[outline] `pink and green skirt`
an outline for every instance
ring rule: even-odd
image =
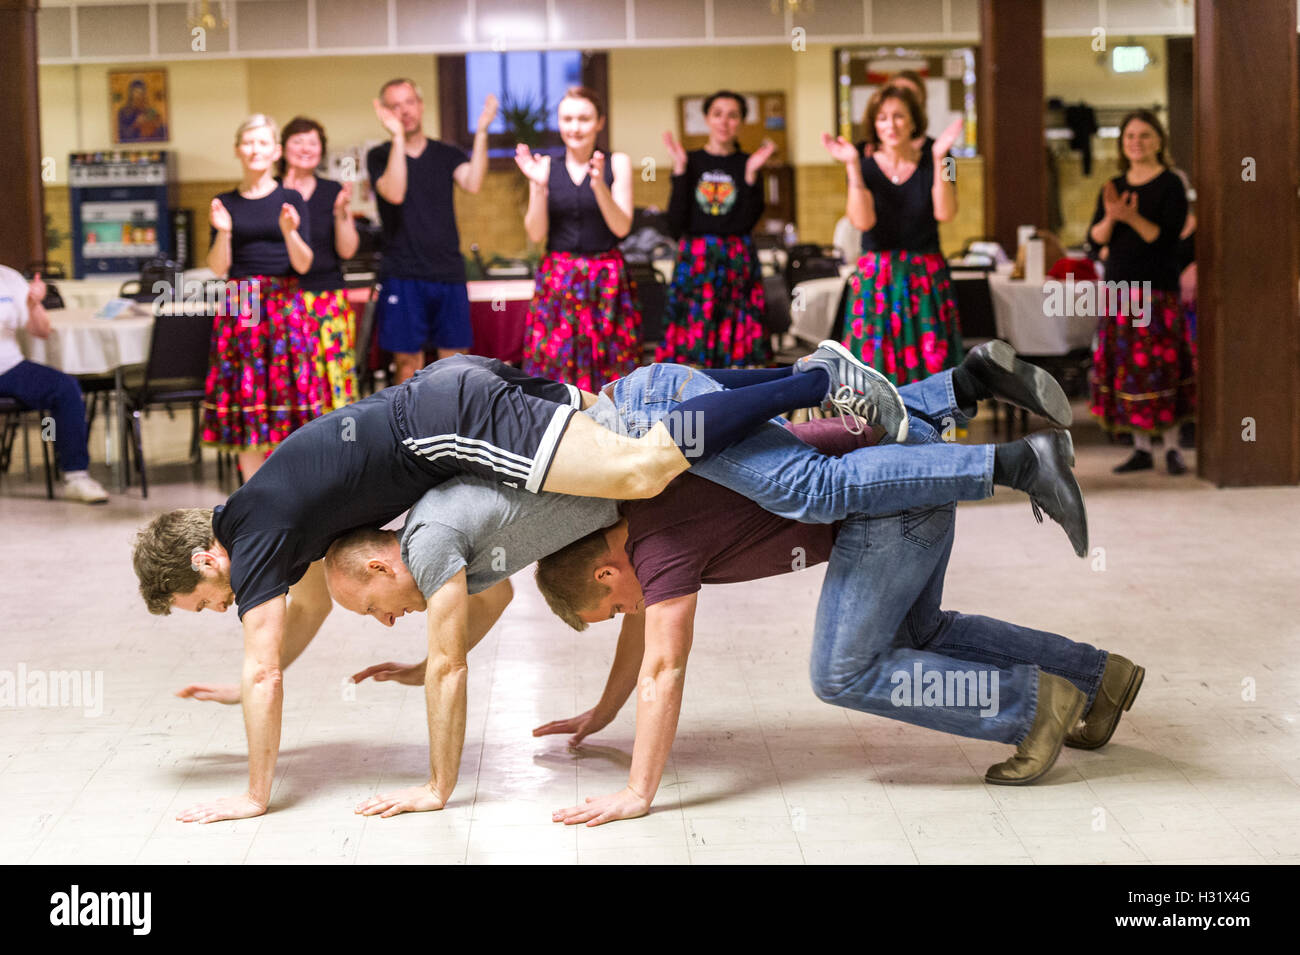
[[[319,322],[321,347],[318,356],[318,373],[326,386],[324,411],[339,409],[357,400],[358,390],[354,353],[355,337],[355,316],[344,289],[321,291],[302,291],[305,311]]]
[[[628,374],[639,365],[641,316],[622,253],[616,249],[595,256],[564,252],[548,252],[537,271],[535,291],[526,318],[523,370],[531,375],[571,384],[585,391],[596,392],[605,384]]]
[[[1126,315],[1106,314],[1099,321],[1097,346],[1093,356],[1090,410],[1105,431],[1157,435],[1195,417],[1197,352],[1193,323],[1193,313],[1180,303],[1178,291],[1152,290],[1148,314],[1142,315],[1140,300],[1134,300]],[[1130,294],[1140,296],[1142,291],[1135,287]]]
[[[763,366],[769,363],[770,353],[767,334],[762,322],[765,304],[760,267],[752,240],[749,236],[698,235],[680,239],[679,254],[665,308],[664,339],[656,353],[655,361],[689,364],[706,368]]]
[[[920,380],[961,363],[963,353],[959,317],[946,262],[941,255],[901,251],[865,252],[858,261],[858,268],[849,277],[842,344],[865,363],[884,374],[899,386]]]
[[[321,345],[319,323],[306,309],[296,279],[276,276],[256,276],[228,282],[227,309],[213,320],[209,367],[202,411],[201,440],[207,445],[235,452],[273,449],[295,430],[323,413],[327,399],[326,386],[317,367]]]

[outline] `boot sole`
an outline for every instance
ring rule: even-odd
[[[1058,759],[1065,740],[1064,733],[1051,758],[1046,764],[1042,770],[1032,776],[1019,779],[1009,779],[993,778],[986,774],[985,781],[990,784],[1014,786],[1027,785],[1037,781],[1051,771]],[[1071,715],[1067,717],[1065,725],[1071,727],[1075,725],[1082,716],[1083,710],[1086,703],[1086,697],[1081,693],[1080,698],[1071,711]]]
[[[990,343],[987,354],[995,364],[1009,374],[1014,374],[1023,366],[1030,369],[1034,379],[1032,390],[1039,406],[1026,409],[1043,416],[1059,427],[1067,428],[1073,424],[1073,414],[1068,399],[1058,383],[1044,370],[1021,360],[1011,345],[996,339]]]
[[[1116,729],[1123,713],[1130,710],[1143,683],[1146,669],[1136,664],[1124,696],[1122,705],[1118,708],[1114,718],[1111,722],[1104,737],[1097,743],[1079,742],[1073,742],[1067,737],[1065,745],[1075,749],[1092,750],[1100,748],[1108,743]]]
[[[900,444],[904,442],[908,434],[909,424],[908,412],[904,403],[896,388],[888,378],[875,369],[858,359],[846,348],[841,344],[832,340],[825,340],[818,347],[826,347],[835,352],[845,360],[861,368],[865,369],[869,376],[873,377],[886,386],[896,402],[901,422],[895,442]]]

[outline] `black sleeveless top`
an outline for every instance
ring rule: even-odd
[[[618,240],[605,223],[590,184],[590,171],[576,184],[572,181],[563,156],[551,156],[548,188],[548,251],[593,255],[610,251],[617,246]],[[603,180],[611,187],[613,182],[612,157],[606,156]]]
[[[860,162],[864,184],[872,194],[877,222],[862,238],[862,251],[892,251],[897,250],[927,254],[940,252],[938,226],[935,218],[932,194],[935,171],[934,157],[930,148],[923,147],[917,167],[908,179],[895,185],[884,173],[873,157],[861,157]]]

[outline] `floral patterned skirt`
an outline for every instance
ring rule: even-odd
[[[945,260],[938,254],[922,254],[897,250],[865,253],[859,258],[857,270],[850,275],[842,344],[865,363],[886,375],[896,386],[914,382],[959,364],[963,356],[959,316]]]
[[[318,321],[306,311],[296,279],[276,276],[256,276],[229,282],[226,313],[214,318],[205,398],[202,409],[201,440],[208,445],[235,452],[272,449],[298,428],[322,414],[326,399],[326,386],[319,374],[317,361],[321,346]]]
[[[766,365],[770,359],[767,334],[762,323],[765,302],[758,259],[750,236],[686,236],[679,242],[679,254],[665,308],[664,339],[656,353],[656,362],[671,362],[718,368]]]
[[[531,375],[571,384],[585,391],[595,392],[608,382],[629,374],[639,363],[641,316],[622,254],[616,249],[595,256],[564,252],[550,252],[543,258],[536,276],[536,286],[526,319],[523,371]]]
[[[318,374],[326,385],[324,411],[334,410],[356,401],[358,389],[354,353],[356,328],[354,312],[343,289],[322,291],[302,291],[305,311],[319,322],[321,347],[318,357]]]
[[[1110,313],[1125,310],[1109,308],[1098,324],[1098,344],[1093,356],[1090,410],[1104,429],[1114,432],[1132,432],[1156,435],[1194,418],[1196,407],[1195,387],[1197,351],[1193,328],[1187,309],[1180,303],[1178,291],[1152,290],[1148,314],[1142,315],[1139,300],[1127,309],[1128,315]],[[1130,294],[1140,297],[1141,291],[1135,287]]]

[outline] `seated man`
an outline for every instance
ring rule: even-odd
[[[986,782],[1010,785],[1031,784],[1050,770],[1063,744],[1094,748],[1106,743],[1139,690],[1145,671],[1126,659],[1065,638],[986,617],[940,610],[942,587],[955,529],[953,504],[880,515],[854,515],[838,526],[802,524],[778,518],[719,486],[685,474],[657,498],[624,504],[621,520],[538,562],[537,583],[552,609],[576,630],[619,613],[645,615],[644,625],[623,630],[604,695],[591,712],[541,727],[534,733],[592,733],[611,721],[634,688],[640,687],[631,775],[626,789],[554,813],[554,820],[592,825],[648,813],[659,784],[676,729],[700,585],[758,579],[792,572],[791,553],[804,553],[806,566],[829,561],[816,616],[811,666],[814,692],[826,702],[963,736],[1015,743],[1016,753],[987,770]],[[848,435],[813,421],[798,432],[823,450],[843,450]]]
[[[108,495],[104,488],[90,476],[84,401],[76,379],[62,372],[24,359],[17,342],[16,331],[25,328],[33,337],[46,338],[50,331],[49,319],[42,304],[47,289],[38,272],[29,285],[17,271],[0,265],[0,396],[12,397],[35,410],[50,410],[54,420],[54,434],[59,465],[63,473],[60,495],[63,499],[95,504],[107,503]]]
[[[344,608],[373,616],[388,626],[405,613],[428,609],[429,665],[380,664],[355,675],[427,686],[432,778],[425,785],[385,794],[363,803],[358,811],[391,813],[443,808],[455,784],[463,739],[467,653],[490,628],[510,598],[508,577],[534,560],[618,519],[615,502],[565,496],[521,494],[474,478],[461,478],[430,490],[412,510],[401,533],[361,528],[337,540],[326,554],[326,579],[334,599]],[[770,424],[738,444],[730,466],[698,465],[716,482],[750,494],[765,507],[833,522],[842,506],[871,501],[946,503],[958,492],[983,486],[980,477],[990,450],[939,444],[929,424],[913,417],[909,441],[925,441],[933,445],[862,449],[839,459],[822,456],[780,425]],[[639,369],[613,389],[628,407],[644,407],[662,415],[672,400],[692,388],[717,387],[711,377],[677,365]],[[973,353],[962,367],[900,390],[909,406],[928,407],[942,419],[967,420],[953,402],[958,393],[967,398],[963,376],[988,358],[986,351]],[[1061,395],[1048,377],[1005,354],[1000,357],[1022,387],[986,374],[1004,397],[1009,391],[1040,413]],[[933,451],[961,462],[963,454],[977,463],[971,474],[955,477],[914,467],[916,481],[907,471],[907,454]],[[613,403],[605,395],[590,413],[602,424],[617,427]],[[639,642],[640,616],[626,618],[627,639]],[[804,475],[799,481],[780,480],[788,472]],[[1033,398],[1028,391],[1039,390],[1047,397]],[[838,420],[822,426],[842,430]]]
[[[410,508],[426,490],[457,474],[472,473],[513,488],[623,499],[654,495],[694,461],[705,461],[777,413],[833,399],[899,438],[906,436],[906,414],[900,397],[886,379],[850,357],[832,350],[799,370],[736,391],[716,391],[682,402],[636,439],[606,431],[576,409],[596,401],[574,387],[528,376],[493,359],[457,356],[434,363],[409,380],[310,422],[287,438],[248,482],[215,510],[183,509],[160,516],[138,535],[133,559],[143,598],[152,613],[166,615],[173,608],[224,611],[237,601],[245,637],[245,661],[240,694],[249,740],[249,787],[245,793],[188,810],[179,819],[204,822],[255,816],[266,811],[279,743],[283,670],[314,636],[332,606],[317,563],[335,538],[356,526],[381,526]]]

